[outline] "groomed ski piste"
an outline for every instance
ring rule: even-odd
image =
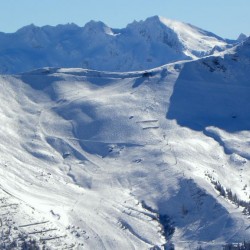
[[[250,184],[250,131],[250,84],[250,39],[218,56],[212,56],[192,61],[174,63],[150,70],[118,73],[72,68],[45,68],[17,75],[1,75],[0,80],[0,117],[2,124],[0,131],[0,213],[1,249],[21,249],[25,244],[47,249],[169,249],[173,246],[177,249],[221,249],[224,244],[241,242],[250,240],[249,206]]]

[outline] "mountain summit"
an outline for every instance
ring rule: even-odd
[[[0,73],[17,73],[32,70],[36,68],[47,67],[80,67],[99,70],[114,71],[130,71],[148,69],[160,66],[174,61],[194,59],[211,54],[217,51],[223,50],[229,46],[225,40],[209,32],[203,30],[191,25],[157,16],[148,18],[144,21],[135,21],[123,29],[113,29],[101,22],[91,21],[82,28],[74,24],[59,25],[54,27],[50,26],[38,27],[34,25],[30,25],[23,28],[14,33],[10,34],[0,33]]]
[[[245,34],[241,33],[238,38],[237,40],[239,41],[243,41],[247,39],[247,36]]]

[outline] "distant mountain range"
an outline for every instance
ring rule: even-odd
[[[91,21],[82,28],[74,24],[60,25],[55,27],[49,26],[39,27],[32,25],[26,26],[11,34],[0,33],[0,73],[18,73],[32,70],[36,68],[47,67],[80,67],[98,70],[113,71],[129,71],[149,69],[180,60],[186,60],[199,58],[203,56],[210,55],[230,47],[239,41],[229,41],[218,36],[189,24],[171,20],[157,16],[148,18],[144,21],[134,22],[128,25],[123,29],[113,29],[100,22]],[[238,39],[245,40],[242,34]]]

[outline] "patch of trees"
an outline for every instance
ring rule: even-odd
[[[214,186],[217,191],[218,191],[220,195],[226,198],[235,204],[239,207],[240,206],[244,208],[243,213],[249,215],[250,215],[250,202],[247,202],[239,199],[235,193],[234,194],[230,188],[226,188],[226,189],[221,185],[219,181],[211,180],[211,182]]]
[[[142,75],[142,77],[150,77],[154,75],[153,72],[144,72]]]
[[[19,236],[18,240],[14,240],[10,241],[11,237],[10,236],[9,241],[3,242],[0,245],[0,249],[7,250],[15,249],[28,250],[39,250],[48,249],[44,246],[40,247],[40,243],[35,240],[28,237],[24,234],[19,234]]]
[[[233,244],[235,243],[229,243],[224,246],[223,245],[223,250],[250,250],[250,242],[245,242],[245,241],[242,243]]]
[[[147,210],[155,214],[155,218],[152,219],[155,219],[160,223],[161,227],[161,232],[162,234],[165,238],[167,240],[171,239],[171,236],[174,234],[175,230],[174,223],[171,218],[168,215],[164,214],[159,214],[157,211],[146,204],[145,201],[141,201],[142,207]],[[170,242],[168,242],[165,247],[165,249],[175,250],[174,249],[174,244]]]
[[[221,247],[223,248],[220,249],[227,250],[250,250],[250,242],[243,241],[245,242],[241,243],[228,243]],[[195,249],[197,250],[202,250],[204,249],[200,246]]]
[[[212,61],[211,66],[209,62],[205,61],[201,62],[207,67],[208,67],[210,72],[219,71],[226,72],[226,70],[227,70],[225,66],[220,63],[218,58],[214,58]]]

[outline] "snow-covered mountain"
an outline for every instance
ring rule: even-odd
[[[247,35],[246,35],[242,33],[241,33],[238,38],[237,40],[242,42],[243,41],[244,41],[248,38]]]
[[[37,27],[33,25],[27,26],[11,34],[0,33],[0,73],[16,73],[25,72],[36,68],[47,67],[80,67],[98,70],[117,71],[126,71],[141,70],[153,68],[172,62],[197,58],[223,50],[227,47],[230,46],[227,41],[211,33],[185,23],[169,20],[162,17],[155,16],[139,22],[134,22],[123,29],[113,29],[100,22],[92,21],[86,24],[83,28],[73,24],[53,26]]]
[[[0,131],[0,148],[1,156],[0,173],[1,231],[7,246],[14,243],[27,241],[57,249],[71,248],[76,249],[165,249],[174,245],[176,249],[221,249],[224,243],[250,241],[249,213],[250,177],[250,153],[249,148],[250,128],[249,105],[250,93],[250,37],[245,42],[217,56],[211,56],[194,61],[173,63],[148,71],[137,71],[129,73],[113,73],[83,69],[46,68],[15,76],[5,75],[0,77],[0,115],[2,123]],[[84,29],[92,34],[102,32],[103,37],[119,36],[117,32],[108,28],[102,24],[90,23]],[[132,31],[144,40],[148,31],[142,34],[136,27],[142,27],[145,23],[133,23],[127,27],[126,32]],[[184,52],[177,41],[186,34],[179,32],[171,35],[171,46]],[[48,27],[43,29],[33,28],[42,33],[52,28]],[[210,36],[214,44],[224,42]],[[21,30],[19,35],[23,32],[26,38],[27,30]],[[79,27],[68,26],[71,31]],[[156,18],[146,21],[154,23]]]

